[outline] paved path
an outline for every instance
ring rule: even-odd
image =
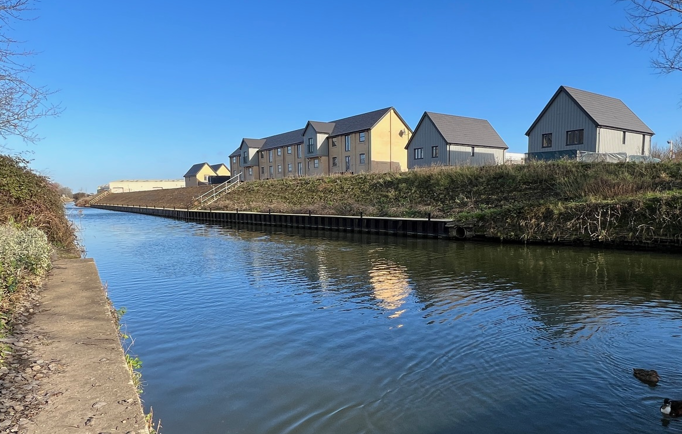
[[[56,260],[41,298],[39,308],[26,327],[29,332],[43,337],[42,343],[33,347],[33,357],[45,360],[57,360],[62,368],[42,380],[41,387],[52,395],[48,403],[24,428],[29,434],[147,433],[141,404],[126,366],[123,352],[112,315],[94,261],[89,259]]]

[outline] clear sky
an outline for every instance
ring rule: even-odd
[[[94,192],[98,185],[121,179],[180,179],[194,162],[228,163],[228,155],[238,147],[243,137],[259,138],[304,127],[308,120],[329,121],[393,105],[413,129],[424,111],[488,119],[513,152],[527,151],[526,131],[561,84],[622,99],[656,134],[652,140],[660,145],[682,131],[682,75],[660,75],[650,67],[651,51],[630,45],[627,35],[613,29],[625,24],[624,3],[611,0],[487,0],[386,1],[380,0],[308,1],[205,1],[149,0],[138,1],[47,0],[37,4],[36,19],[15,25],[15,36],[40,53],[32,59],[36,69],[30,81],[60,91],[51,99],[66,108],[61,117],[39,120],[36,130],[44,139],[33,146],[11,140],[8,145],[16,151],[32,150],[32,168],[77,191]]]

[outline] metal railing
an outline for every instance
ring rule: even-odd
[[[205,206],[210,204],[216,201],[219,197],[228,192],[237,186],[238,186],[241,181],[242,172],[234,176],[227,181],[221,184],[215,186],[211,189],[205,193],[193,199],[199,203],[193,208]]]
[[[93,197],[89,202],[91,204],[95,204],[100,200],[111,193],[111,191],[110,190],[106,190],[102,192]]]

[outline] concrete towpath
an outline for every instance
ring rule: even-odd
[[[31,434],[148,433],[141,403],[128,371],[115,322],[95,264],[92,259],[63,259],[56,261],[40,298],[39,306],[25,328],[29,335],[41,337],[33,346],[32,358],[55,362],[60,368],[41,379],[40,386],[50,397],[45,406],[29,422],[24,424],[21,431]]]

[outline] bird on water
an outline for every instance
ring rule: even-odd
[[[665,397],[663,404],[660,409],[661,413],[673,417],[677,417],[682,416],[682,401],[676,400],[671,400]]]
[[[653,385],[655,385],[660,379],[659,375],[658,375],[657,371],[653,370],[649,370],[637,368],[633,368],[633,375],[638,379],[643,382]]]

